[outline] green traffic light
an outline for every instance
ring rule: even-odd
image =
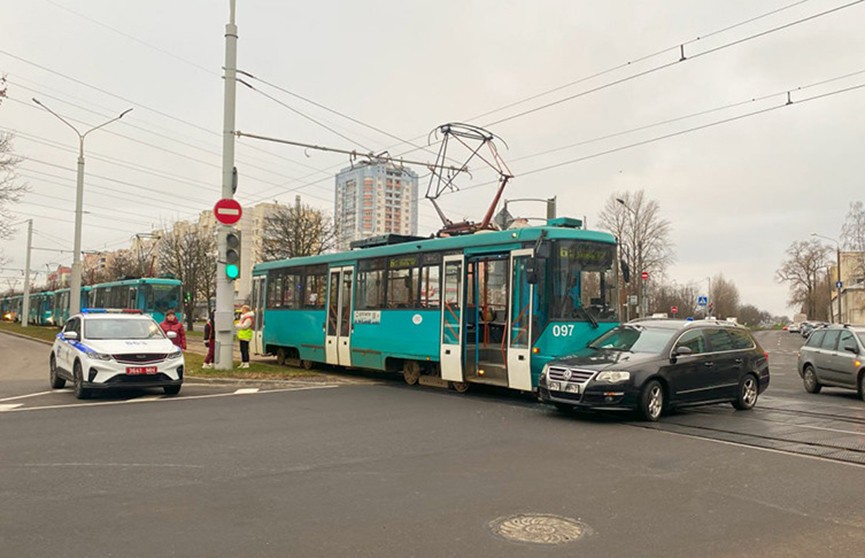
[[[225,269],[225,273],[228,279],[233,280],[238,278],[240,273],[239,266],[235,264],[226,264]]]

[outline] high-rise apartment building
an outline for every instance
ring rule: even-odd
[[[388,233],[416,236],[418,228],[418,176],[415,172],[391,163],[362,163],[342,170],[336,177],[335,220],[337,232],[337,250],[348,250],[350,242]]]

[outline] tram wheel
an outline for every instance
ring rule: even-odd
[[[405,382],[409,385],[414,385],[418,383],[420,376],[420,365],[415,361],[405,361],[403,369],[403,373]]]
[[[470,387],[469,383],[465,382],[450,382],[449,387],[453,389],[459,393],[465,393]]]
[[[309,360],[301,360],[301,365],[305,370],[309,370],[313,368],[313,362]]]
[[[286,348],[280,347],[277,349],[276,356],[277,364],[281,366],[285,366],[287,357],[285,349]]]

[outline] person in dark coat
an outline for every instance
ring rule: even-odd
[[[213,312],[210,312],[207,323],[205,324],[203,337],[204,339],[204,343],[208,350],[204,360],[203,368],[208,369],[213,368],[215,345],[215,325]]]
[[[174,310],[170,310],[166,312],[165,319],[160,325],[161,329],[167,334],[172,331],[176,333],[176,337],[171,341],[177,346],[184,350],[186,349],[186,338],[184,326],[178,319]]]

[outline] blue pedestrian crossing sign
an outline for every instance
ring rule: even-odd
[[[703,306],[707,306],[708,302],[708,296],[704,295],[700,295],[697,299],[697,305],[703,307]]]

